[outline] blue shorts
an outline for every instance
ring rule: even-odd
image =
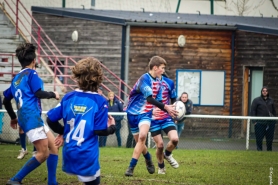
[[[144,124],[146,124],[150,126],[151,125],[152,111],[142,114],[136,115],[134,115],[127,113],[127,117],[128,123],[130,126],[131,131],[133,135],[135,135],[139,134],[139,127]]]
[[[170,117],[167,118],[159,120],[152,120],[151,124],[150,131],[152,135],[153,136],[157,136],[155,135],[161,134],[162,129],[167,135],[170,130],[176,130],[176,127],[174,122],[172,118]]]

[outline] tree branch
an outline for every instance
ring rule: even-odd
[[[270,0],[275,10],[278,11],[278,9],[274,2],[274,0]]]

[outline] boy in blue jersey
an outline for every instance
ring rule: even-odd
[[[171,116],[165,112],[156,108],[154,112],[153,119],[151,125],[150,131],[153,138],[156,144],[156,154],[158,162],[158,174],[165,174],[166,171],[164,163],[164,158],[168,161],[173,168],[177,168],[180,166],[179,165],[176,160],[172,157],[172,152],[176,147],[178,143],[178,135],[176,129],[175,124]],[[162,103],[169,105],[170,103],[173,104],[176,100],[177,96],[175,88],[174,83],[171,79],[167,78],[166,75],[163,75],[159,77],[161,81],[162,85]],[[168,143],[165,150],[164,155],[163,152],[164,147],[162,135],[161,134],[162,130],[167,134],[170,141]]]
[[[144,155],[148,172],[152,175],[155,171],[155,169],[149,153],[145,144],[146,139],[150,126],[152,117],[152,113],[154,106],[158,107],[162,110],[167,111],[172,117],[176,116],[177,112],[173,106],[159,102],[162,101],[161,91],[161,82],[157,77],[161,76],[165,71],[166,61],[162,58],[158,56],[151,57],[149,64],[149,72],[142,75],[136,83],[131,91],[129,98],[128,106],[126,111],[129,124],[136,143],[130,164],[128,168],[125,173],[126,176],[133,176],[133,172],[141,153]]]
[[[99,151],[98,136],[106,136],[115,132],[116,128],[114,118],[108,114],[108,107],[107,100],[96,92],[103,79],[103,74],[99,60],[92,58],[81,59],[72,69],[73,77],[77,82],[79,87],[80,88],[65,95],[61,102],[47,113],[47,122],[51,129],[55,132],[63,135],[63,139],[59,138],[54,142],[60,147],[64,141],[63,154],[63,164],[62,168],[64,172],[74,175],[77,175],[78,179],[86,185],[96,185],[100,184],[100,174]],[[63,127],[58,121],[63,118]]]
[[[16,50],[16,55],[22,67],[22,69],[13,79],[9,88],[4,91],[4,100],[3,102],[8,113],[11,118],[11,127],[17,130],[17,122],[20,127],[26,134],[31,142],[33,143],[37,150],[37,154],[28,161],[15,176],[10,179],[6,184],[11,185],[21,184],[22,179],[47,159],[48,177],[48,185],[57,185],[56,176],[56,171],[58,160],[58,149],[55,145],[54,140],[55,140],[54,136],[47,126],[43,122],[41,115],[41,104],[40,99],[45,99],[54,98],[59,99],[59,94],[56,92],[49,92],[43,91],[42,84],[43,84],[37,73],[34,69],[36,64],[36,56],[35,52],[36,48],[34,45],[27,43],[19,46]],[[11,101],[14,98],[18,109],[17,116],[13,110]]]

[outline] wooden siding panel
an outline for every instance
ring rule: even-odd
[[[42,27],[46,33],[57,46],[64,55],[73,56],[73,55],[82,57],[83,56],[91,56],[96,58],[99,60],[118,76],[120,76],[121,56],[122,32],[122,26],[88,20],[65,17],[56,16],[37,13],[33,13],[33,15],[37,21]],[[75,29],[78,31],[78,42],[73,42],[71,38],[72,33]],[[114,78],[110,78],[113,82],[117,82]],[[109,87],[116,92],[116,89],[111,86]],[[111,76],[106,71],[105,75]],[[47,41],[47,39],[43,37],[44,40]],[[34,35],[38,35],[37,34],[33,32]],[[45,46],[44,48],[46,51],[47,49]],[[35,27],[35,24],[32,25]]]
[[[130,36],[129,85],[133,85],[142,74],[148,71],[147,65],[151,57],[155,55],[158,55],[165,58],[168,63],[165,71],[170,75],[170,78],[176,81],[176,69],[190,69],[213,70],[223,70],[226,72],[225,87],[225,102],[223,107],[215,107],[195,106],[193,113],[198,114],[220,114],[229,115],[230,97],[230,87],[231,65],[231,37],[232,33],[229,31],[201,30],[186,29],[164,28],[134,27],[131,27]],[[179,47],[177,43],[178,36],[183,34],[186,38],[186,43],[185,47]]]
[[[278,37],[276,36],[262,34],[243,32],[245,31],[237,31],[236,33],[235,68],[235,72],[234,79],[238,81],[234,85],[234,101],[233,103],[236,115],[249,114],[246,109],[248,108],[243,109],[242,105],[243,101],[242,96],[246,97],[246,94],[242,94],[246,85],[243,80],[244,70],[244,66],[249,67],[263,67],[264,73],[263,80],[263,84],[268,86],[270,95],[274,98],[276,106],[277,108],[278,98],[277,89],[278,69]]]

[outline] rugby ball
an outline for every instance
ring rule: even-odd
[[[177,117],[175,118],[177,121],[181,120],[184,116],[186,112],[186,109],[184,103],[181,101],[177,101],[172,105],[175,105],[175,109],[178,113]]]

